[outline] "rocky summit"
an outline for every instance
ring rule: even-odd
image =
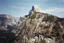
[[[5,34],[3,37],[1,36],[2,34],[0,35],[1,38],[0,38],[0,40],[5,40],[6,43],[64,43],[64,18],[60,18],[56,16],[53,16],[53,15],[46,13],[40,12],[43,11],[38,6],[33,6],[32,9],[30,10],[29,14],[24,17],[20,17],[17,23],[17,21],[15,25],[12,25],[13,28],[12,28],[12,30],[10,31],[11,34],[7,34],[7,33],[10,33],[6,31],[7,33],[5,34],[5,31],[2,30],[3,32],[2,33]],[[7,27],[9,27],[9,28],[6,28],[6,29],[10,29],[10,27],[8,26]],[[10,26],[11,26],[11,25]],[[14,28],[15,27],[15,28]],[[2,28],[1,28],[2,29]],[[5,28],[4,28],[5,29]],[[0,32],[1,33],[1,32]],[[6,34],[7,34],[7,35]],[[6,36],[6,37],[5,36]],[[1,42],[1,41],[0,41]],[[4,42],[3,42],[4,43]]]

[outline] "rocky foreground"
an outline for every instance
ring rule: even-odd
[[[42,10],[38,6],[34,6],[32,7],[32,10],[30,10],[29,14],[25,16],[23,19],[21,16],[18,22],[15,21],[16,24],[13,24],[13,23],[11,24],[11,25],[7,24],[7,27],[5,26],[6,27],[6,30],[4,32],[2,32],[3,33],[3,37],[5,37],[5,38],[2,38],[2,36],[1,36],[2,34],[0,36],[0,40],[4,40],[6,43],[64,43],[64,18],[60,18],[46,13],[43,13]],[[10,26],[13,26],[11,27],[11,31],[10,32],[8,32],[9,30],[7,30],[7,29],[10,29]],[[3,31],[3,30],[0,30],[0,31]],[[4,33],[7,32],[6,34]],[[9,28],[7,28],[8,26]],[[9,33],[11,33],[10,35]],[[3,41],[2,43],[4,43]],[[6,35],[6,34],[8,34]],[[13,24],[13,25],[12,24]],[[9,26],[8,25],[9,25]],[[12,28],[13,27],[13,28]],[[1,28],[2,29],[2,28]],[[4,28],[5,29],[5,28]],[[1,32],[0,32],[1,33]],[[5,35],[4,34],[5,34]],[[1,42],[1,41],[0,41]]]

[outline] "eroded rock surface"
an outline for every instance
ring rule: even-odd
[[[25,25],[18,38],[17,39],[16,41],[15,39],[15,43],[64,43],[64,18],[60,18],[46,13],[41,12],[37,12],[34,10],[32,10],[28,13],[30,14],[26,16],[27,18],[25,22]]]

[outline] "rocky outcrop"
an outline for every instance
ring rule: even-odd
[[[12,34],[3,35],[6,36],[5,40],[8,37],[8,40],[9,40],[9,37],[11,39],[11,36],[13,41],[12,41],[13,43],[64,43],[64,18],[61,18],[45,13],[42,12],[42,10],[38,6],[34,6],[32,8],[30,11],[29,14],[24,17],[20,17],[20,19],[18,20],[18,22],[15,22],[16,23],[16,25],[14,24],[14,25],[9,25],[8,28],[5,29],[11,29],[10,33],[12,33]],[[8,31],[6,31],[7,33],[9,33]],[[10,36],[7,36],[7,35],[10,35]],[[7,43],[7,42],[10,43],[10,42],[8,42],[8,41],[6,42]],[[13,36],[12,36],[13,33]],[[12,26],[10,27],[10,26]],[[13,27],[11,28],[11,27]],[[13,23],[12,23],[13,24]],[[4,32],[5,32],[5,31]],[[1,32],[0,32],[1,33]],[[1,37],[1,36],[0,36]]]
[[[62,18],[57,17],[46,13],[40,12],[35,11],[37,10],[33,10],[34,8],[32,6],[32,10],[28,13],[30,14],[26,16],[28,17],[26,21],[25,20],[25,25],[20,34],[18,38],[15,38],[17,39],[13,42],[18,43],[64,43],[64,19]]]

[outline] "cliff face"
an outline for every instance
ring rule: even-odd
[[[21,32],[18,38],[16,38],[15,43],[64,43],[64,19],[62,18],[57,17],[46,13],[40,12],[38,11],[37,13],[35,9],[34,11],[35,8],[34,7],[33,5],[33,7],[34,9],[33,8],[29,13],[29,15],[25,16],[29,18],[27,19],[26,19],[24,27]]]

